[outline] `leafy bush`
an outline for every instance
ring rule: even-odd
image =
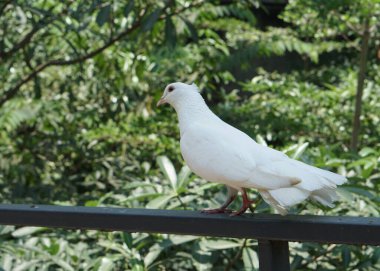
[[[279,17],[287,24],[275,27],[261,27],[257,13],[264,8],[256,1],[129,1],[125,3],[113,1],[70,1],[66,4],[51,0],[28,3],[21,1],[7,1],[0,5],[0,22],[3,38],[0,42],[0,73],[3,79],[0,94],[0,184],[2,202],[195,210],[217,206],[224,200],[226,191],[219,186],[194,176],[184,164],[179,149],[176,114],[169,106],[158,110],[153,106],[168,82],[176,81],[197,82],[210,106],[223,119],[246,132],[259,142],[280,149],[293,158],[349,176],[349,183],[338,190],[342,200],[331,210],[309,201],[294,207],[291,212],[301,214],[366,216],[378,216],[380,211],[379,133],[380,85],[376,12],[378,4],[372,1],[291,1]],[[258,269],[257,244],[255,240],[247,240],[156,234],[85,231],[75,230],[68,231],[31,227],[1,226],[0,231],[0,267],[5,270],[252,270]],[[376,270],[380,268],[380,251],[377,247],[291,243],[291,262],[293,270]],[[362,39],[360,28],[366,19],[372,23],[367,74],[362,103],[361,144],[358,153],[349,149],[358,71],[357,57]],[[273,212],[262,200],[258,205],[257,212]],[[286,73],[277,67],[278,62],[286,63]],[[239,208],[239,199],[232,207]]]

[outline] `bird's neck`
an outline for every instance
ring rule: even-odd
[[[179,122],[181,137],[183,136],[187,128],[196,123],[203,122],[211,120],[220,120],[208,107],[204,100],[200,94],[194,95],[190,97],[186,97],[183,101],[179,101],[173,106],[177,113]]]

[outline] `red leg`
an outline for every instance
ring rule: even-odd
[[[230,210],[226,208],[235,200],[236,196],[236,194],[234,195],[229,195],[229,196],[226,201],[221,207],[214,209],[205,209],[200,212],[210,214],[224,213],[228,213],[233,212]]]
[[[243,188],[242,187],[241,194],[242,192],[243,203],[241,208],[237,211],[232,213],[230,216],[235,216],[240,215],[246,212],[246,211],[251,205],[252,204],[256,202],[254,201],[249,199],[247,195],[246,190]]]

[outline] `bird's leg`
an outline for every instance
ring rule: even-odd
[[[243,188],[240,190],[242,194],[243,202],[242,206],[238,211],[231,213],[231,216],[235,216],[240,215],[246,212],[247,209],[250,208],[252,212],[251,205],[256,202],[253,200],[249,200],[248,196],[245,189]]]
[[[220,207],[215,209],[205,209],[200,212],[210,214],[224,213],[228,213],[233,212],[227,208],[235,199],[238,191],[235,189],[231,187],[227,186],[228,193],[228,197],[224,204]]]

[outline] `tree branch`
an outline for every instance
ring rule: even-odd
[[[36,33],[54,21],[61,18],[61,16],[65,14],[73,2],[70,2],[61,13],[54,16],[53,15],[49,15],[45,18],[42,19],[38,22],[36,24],[31,31],[26,34],[21,40],[21,41],[14,45],[10,50],[6,51],[0,51],[0,59],[5,60],[10,57],[19,50],[24,48],[31,40]]]
[[[350,146],[352,151],[356,151],[358,147],[359,136],[361,123],[360,119],[361,113],[362,103],[362,99],[364,86],[364,82],[366,74],[367,58],[369,47],[370,31],[369,33],[370,24],[368,18],[364,23],[364,30],[362,36],[362,42],[360,54],[359,65],[359,70],[357,82],[357,89],[355,101],[355,109],[353,121],[351,140]]]
[[[20,49],[24,48],[30,41],[35,34],[42,28],[39,24],[38,26],[34,28],[27,34],[25,36],[20,42],[15,45],[8,51],[0,51],[0,59],[1,59],[5,60],[11,56],[17,51]]]
[[[29,75],[24,78],[17,84],[13,87],[8,90],[4,93],[3,97],[0,98],[0,107],[8,100],[14,97],[17,93],[21,86],[25,84],[35,77],[39,73],[48,67],[53,66],[62,66],[76,64],[80,62],[84,61],[95,56],[114,44],[114,43],[118,41],[133,31],[140,26],[142,20],[138,20],[133,26],[126,30],[120,33],[102,46],[95,50],[89,53],[74,59],[68,60],[57,59],[48,61],[36,67]]]
[[[126,30],[120,33],[112,38],[102,46],[94,50],[89,53],[73,59],[69,60],[57,59],[48,61],[36,67],[30,74],[25,77],[17,84],[13,87],[4,92],[3,97],[0,98],[0,107],[8,100],[14,97],[18,92],[21,87],[35,77],[41,72],[47,68],[51,66],[63,66],[75,64],[85,61],[97,55],[105,50],[135,30],[141,25],[142,21],[146,14],[147,10],[145,10],[144,13],[136,23]],[[200,2],[183,8],[166,15],[167,16],[161,16],[158,20],[163,20],[169,17],[177,14],[195,6],[202,4],[204,2]]]

